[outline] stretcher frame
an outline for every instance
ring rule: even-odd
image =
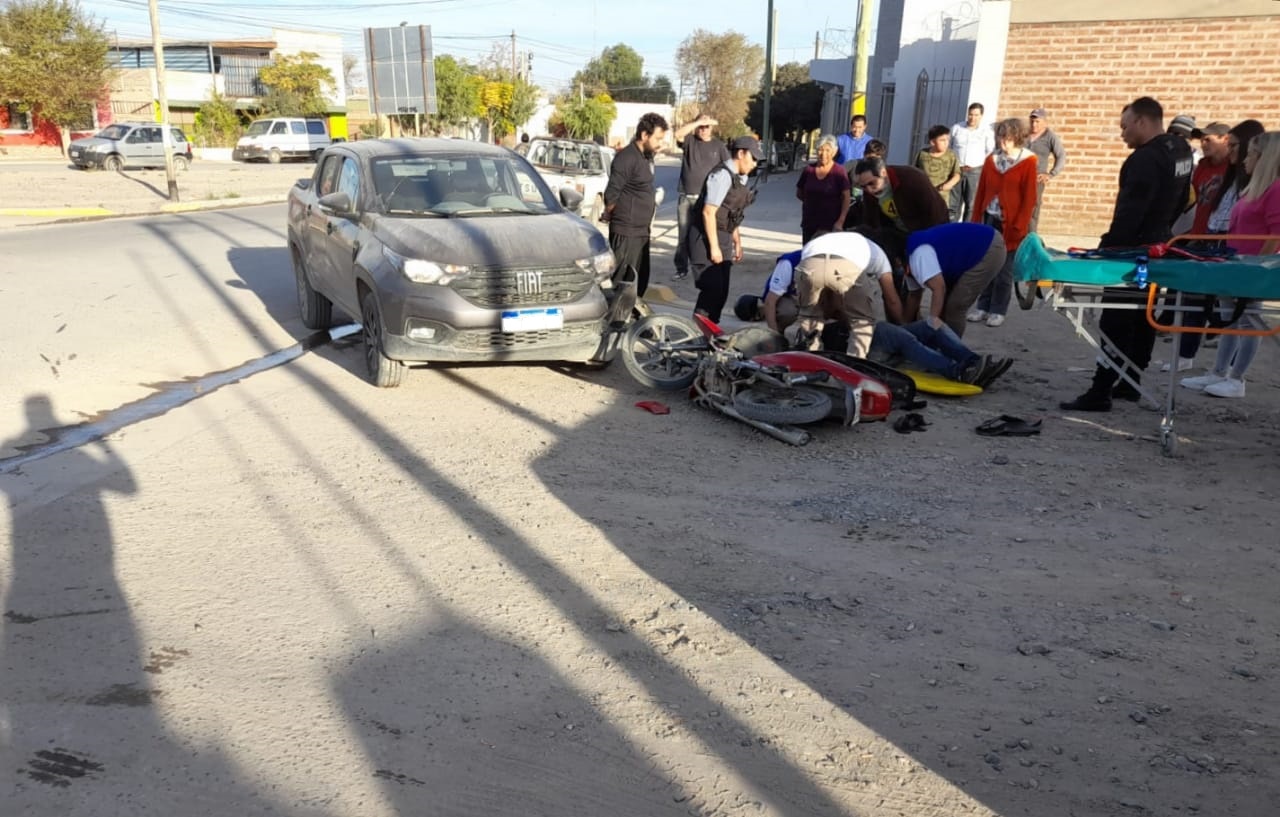
[[[1280,310],[1264,302],[1280,298],[1280,269],[1274,270],[1274,289],[1256,296],[1234,292],[1227,297],[1250,300],[1238,319],[1260,328],[1199,327],[1183,325],[1183,314],[1203,311],[1203,305],[1188,306],[1183,303],[1183,294],[1221,297],[1182,288],[1173,290],[1173,302],[1157,306],[1160,292],[1168,289],[1161,284],[1161,259],[1147,260],[1146,302],[1104,303],[1101,299],[1105,292],[1128,289],[1137,297],[1142,290],[1129,275],[1113,282],[1071,282],[1058,275],[1053,280],[1036,278],[1044,263],[1029,263],[1033,255],[1047,253],[1039,236],[1032,234],[1025,239],[1015,259],[1015,282],[1019,304],[1025,310],[1032,309],[1038,302],[1067,318],[1077,334],[1098,352],[1098,361],[1108,368],[1116,370],[1121,380],[1134,388],[1143,400],[1162,410],[1159,426],[1159,439],[1164,456],[1176,456],[1179,440],[1174,429],[1175,397],[1180,375],[1176,365],[1177,355],[1171,365],[1164,395],[1160,395],[1127,373],[1137,369],[1128,357],[1116,349],[1099,327],[1096,338],[1087,323],[1098,312],[1106,309],[1143,310],[1147,322],[1159,333],[1173,334],[1175,339],[1182,334],[1227,335],[1270,337],[1280,345]],[[1183,234],[1172,239],[1165,246],[1196,240],[1277,240],[1280,236]],[[1156,310],[1173,313],[1173,324],[1160,324],[1156,317]],[[1220,262],[1204,261],[1195,263],[1233,263],[1225,260]],[[1055,264],[1055,269],[1066,269],[1064,264]],[[1114,259],[1123,266],[1127,259]]]

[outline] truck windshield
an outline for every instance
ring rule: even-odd
[[[541,178],[519,159],[438,154],[434,155],[398,155],[374,159],[371,165],[371,173],[376,194],[388,213],[445,215],[540,214],[560,212],[561,206]]]

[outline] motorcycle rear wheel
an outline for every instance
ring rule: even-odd
[[[705,351],[701,330],[689,319],[677,315],[652,314],[635,322],[627,332],[620,349],[626,369],[637,381],[648,387],[666,391],[675,391],[689,387],[696,377],[701,358]]]
[[[825,392],[806,387],[776,388],[764,386],[754,386],[738,392],[734,397],[734,408],[746,418],[776,425],[805,424],[819,421],[827,417],[832,409],[831,399]]]

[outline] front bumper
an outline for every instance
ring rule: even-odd
[[[586,361],[596,358],[607,323],[608,306],[602,291],[595,284],[566,298],[528,296],[512,299],[499,283],[476,276],[461,287],[466,296],[453,287],[414,284],[395,271],[379,278],[378,296],[384,322],[384,351],[390,358],[407,362]],[[502,332],[502,313],[512,309],[560,309],[563,321],[561,328],[511,332]],[[572,281],[567,285],[561,280],[557,286],[548,285],[548,293],[560,288],[577,289]]]
[[[384,334],[384,353],[390,358],[407,362],[489,362],[588,361],[597,359],[601,351],[605,323],[603,319],[572,323],[567,321],[561,329],[517,332],[481,329],[456,329],[437,322],[415,319],[410,322],[413,329],[428,326],[436,332],[431,340],[417,340],[404,335]]]
[[[235,161],[248,161],[258,159],[265,159],[270,149],[255,145],[249,146],[237,146],[233,149],[232,158]]]
[[[76,166],[84,168],[97,168],[101,167],[105,158],[106,154],[73,149],[68,152],[68,157]]]

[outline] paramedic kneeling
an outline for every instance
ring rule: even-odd
[[[905,319],[912,322],[918,315],[924,288],[930,291],[930,315],[938,318],[959,336],[963,336],[966,325],[966,313],[1005,263],[1007,255],[1005,242],[999,233],[990,225],[968,222],[945,224],[914,232],[907,237],[907,293],[905,299]]]
[[[902,305],[894,286],[891,263],[885,253],[878,245],[856,232],[827,233],[813,239],[802,248],[800,261],[793,272],[799,318],[785,333],[793,345],[801,344],[817,348],[824,322],[834,320],[849,323],[848,353],[864,359],[869,352],[879,311],[877,302],[883,299],[883,310],[893,323],[902,323]]]

